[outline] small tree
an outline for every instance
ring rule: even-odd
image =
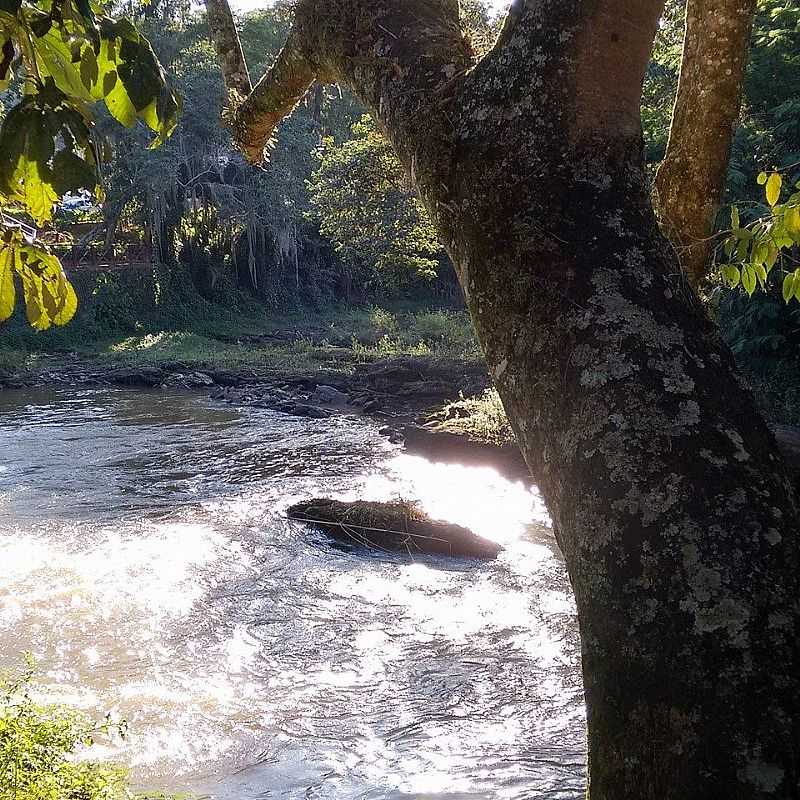
[[[330,241],[356,281],[368,287],[391,293],[417,280],[434,278],[444,253],[428,215],[414,193],[390,144],[377,129],[371,117],[365,116],[352,127],[353,138],[338,145],[332,138],[325,139],[319,152],[319,166],[309,182],[313,214],[319,223],[321,233]]]

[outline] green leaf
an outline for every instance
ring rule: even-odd
[[[730,236],[725,240],[723,250],[727,258],[731,257],[735,248],[736,248],[737,240],[732,236]]]
[[[92,101],[92,95],[83,80],[81,73],[81,67],[73,62],[73,54],[69,45],[64,42],[58,29],[53,26],[46,35],[40,38],[37,43],[37,52],[41,60],[40,71],[52,77],[57,87],[68,96],[88,102]],[[88,46],[83,49],[92,50]]]
[[[754,245],[751,256],[751,264],[754,266],[763,264],[767,257],[769,252],[768,245],[764,242],[759,242]]]
[[[758,185],[764,186],[767,182],[768,176],[766,172],[763,171],[758,174],[757,181]]]
[[[790,274],[786,275],[783,281],[782,292],[783,298],[786,303],[790,301],[794,294],[794,285],[796,274],[791,272]]]
[[[63,325],[71,320],[77,309],[77,297],[57,258],[42,247],[22,242],[13,247],[14,267],[22,283],[28,323],[36,330],[45,330],[54,324]]]
[[[4,241],[0,241],[0,323],[10,318],[13,313],[16,297],[13,275],[13,249]]]
[[[794,237],[800,235],[800,206],[793,206],[786,209],[784,219],[786,230]]]
[[[0,129],[0,191],[9,198],[25,205],[27,210],[39,225],[50,219],[57,197],[52,185],[52,175],[49,164],[54,152],[54,138],[58,131],[57,114],[37,108],[29,98],[10,110]]]
[[[126,90],[122,82],[116,79],[112,90],[105,97],[105,102],[108,109],[111,114],[115,119],[126,127],[132,127],[136,121],[136,110],[130,99]]]
[[[773,172],[769,177],[766,183],[766,188],[765,192],[767,201],[771,207],[775,206],[779,199],[782,186],[782,179],[779,173]]]
[[[724,279],[731,288],[735,288],[740,282],[740,270],[734,265],[727,265],[722,267],[721,272]]]
[[[740,228],[740,217],[738,209],[736,206],[731,206],[731,221],[732,229],[735,231]]]
[[[767,276],[767,272],[763,264],[759,263],[753,265],[753,269],[760,285],[763,290],[766,284]]]
[[[772,269],[777,261],[779,254],[779,250],[775,245],[771,245],[769,249],[768,255],[765,263],[768,271]]]
[[[753,269],[750,265],[746,265],[741,273],[741,285],[749,296],[751,297],[756,287],[756,275]]]
[[[92,47],[84,47],[81,55],[80,68],[80,76],[83,84],[91,95],[93,86],[97,83],[99,75],[99,69],[96,56]]]
[[[736,256],[738,260],[743,262],[747,260],[747,256],[749,251],[750,244],[750,240],[747,238],[742,238],[739,242],[736,251]]]
[[[23,178],[24,188],[24,201],[28,211],[37,223],[41,224],[49,220],[52,216],[52,210],[58,199],[58,195],[53,186],[50,170],[35,158],[28,158],[25,163]]]

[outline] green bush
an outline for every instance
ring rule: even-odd
[[[379,339],[385,336],[393,336],[397,334],[398,328],[398,321],[396,315],[379,307],[374,307],[370,309],[369,317],[371,325],[375,332],[377,338]]]
[[[112,723],[110,717],[98,725],[83,714],[63,706],[39,704],[32,698],[34,669],[30,661],[23,671],[0,679],[0,800],[131,800],[135,797],[145,800],[144,796],[134,794],[129,786],[125,769],[116,765],[80,759],[83,752],[95,739],[115,733],[124,736],[126,729],[125,722]]]
[[[423,312],[416,314],[408,332],[407,337],[411,344],[417,345],[422,344],[426,345],[432,349],[462,355],[477,353],[477,345],[467,313],[438,310]]]
[[[515,436],[507,417],[500,396],[495,388],[486,389],[480,396],[466,398],[462,396],[456,401],[447,405],[439,412],[433,415],[431,419],[439,430],[466,436],[474,440],[499,446],[516,442]]]

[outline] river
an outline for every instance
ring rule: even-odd
[[[538,493],[489,469],[431,463],[385,442],[373,421],[351,417],[307,421],[257,409],[233,409],[190,393],[113,390],[41,389],[0,392],[0,667],[19,666],[21,651],[34,652],[48,696],[101,716],[108,710],[129,720],[131,735],[93,751],[129,765],[137,785],[225,800],[268,798],[364,800],[582,797],[584,783],[585,727],[576,614],[563,564]],[[417,498],[432,515],[467,525],[507,547],[492,563],[368,554],[334,549],[323,536],[284,518],[290,503],[319,494],[352,499]]]

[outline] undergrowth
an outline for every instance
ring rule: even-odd
[[[127,729],[124,721],[112,722],[110,716],[99,724],[77,711],[61,705],[43,704],[33,699],[38,690],[34,682],[35,668],[30,659],[23,670],[0,677],[0,800],[157,800],[171,800],[165,796],[136,794],[131,788],[126,769],[118,765],[87,759],[87,751],[98,739],[125,736]]]
[[[442,410],[431,416],[430,421],[434,423],[437,430],[468,436],[474,440],[500,446],[516,442],[515,437],[505,412],[502,402],[496,389],[491,388],[486,390],[479,396],[466,398],[462,395],[459,399],[445,406]]]

